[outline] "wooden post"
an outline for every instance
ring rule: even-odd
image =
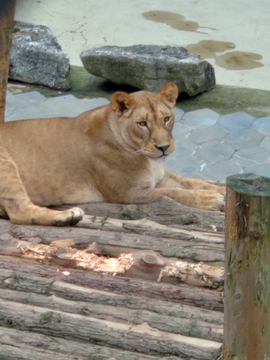
[[[13,26],[13,22],[15,6],[15,0],[1,0],[0,9],[0,123],[4,121],[5,101],[6,95],[6,86],[8,78],[9,66],[9,51],[11,43],[12,30]]]
[[[244,174],[227,177],[226,233],[226,260],[225,283],[225,322],[223,356],[223,360],[270,360],[270,354],[270,178],[263,177],[252,174]]]

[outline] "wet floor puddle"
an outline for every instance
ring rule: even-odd
[[[155,11],[150,11],[142,13],[142,15],[145,19],[150,20],[156,22],[163,23],[168,25],[175,29],[182,31],[188,31],[206,34],[205,32],[199,31],[197,30],[202,29],[217,30],[213,28],[203,27],[201,27],[197,22],[186,20],[185,16],[172,12],[167,11],[163,11],[153,10]]]
[[[236,47],[234,43],[225,41],[207,40],[203,40],[195,44],[190,44],[186,46],[189,53],[193,52],[198,54],[205,59],[215,59],[216,65],[229,70],[247,70],[265,66],[259,60],[263,57],[259,54],[234,50]],[[200,29],[217,30],[218,29],[207,27],[201,27],[197,22],[186,20],[185,16],[172,12],[154,10],[142,13],[143,17],[148,20],[169,25],[174,29],[182,31],[188,31],[206,34],[205,32],[199,31]],[[224,54],[217,55],[217,53],[222,53]]]
[[[207,59],[214,58],[217,65],[228,70],[247,70],[257,68],[265,65],[257,60],[262,60],[262,56],[259,54],[249,52],[235,51],[234,49],[236,48],[235,44],[231,42],[210,40],[204,40],[194,44],[190,44],[186,46],[186,48],[190,54],[192,52],[199,54],[202,58]],[[218,56],[216,53],[225,53]]]

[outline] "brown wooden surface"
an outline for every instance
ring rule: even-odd
[[[75,359],[98,359],[136,360],[144,359],[183,360],[216,360],[221,354],[223,334],[223,301],[222,297],[223,281],[224,237],[220,221],[224,215],[217,213],[199,212],[198,218],[196,210],[187,207],[181,216],[182,207],[166,199],[155,204],[128,208],[122,205],[98,204],[97,209],[91,205],[84,205],[89,214],[76,227],[62,227],[21,226],[12,224],[7,220],[0,220],[0,288],[0,344],[3,360],[45,359],[49,357],[59,360],[66,358]],[[133,255],[133,265],[121,276],[84,270],[73,259],[75,248],[80,252],[94,253],[101,256],[118,257],[123,253]],[[186,219],[197,218],[196,222],[183,225],[183,215]],[[170,210],[171,218],[162,210],[163,206]]]
[[[8,78],[9,66],[9,51],[11,44],[11,38],[13,25],[13,21],[15,6],[15,0],[1,0],[0,9],[0,123],[4,121],[5,103],[6,93],[6,87]]]
[[[180,227],[189,230],[211,231],[214,227],[218,231],[224,231],[224,213],[203,210],[199,209],[191,208],[182,205],[168,198],[164,198],[154,204],[136,205],[112,204],[103,203],[87,204],[80,205],[86,214],[107,218],[107,217],[133,220],[145,218],[166,225],[171,225],[175,227]]]
[[[260,360],[265,359],[270,359],[270,238],[270,179],[250,174],[232,176],[227,179],[226,239],[225,313],[224,353],[223,358],[227,360],[240,359]]]

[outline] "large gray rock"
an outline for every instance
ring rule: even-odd
[[[70,87],[67,77],[70,69],[69,60],[67,56],[62,50],[56,39],[49,28],[45,26],[39,26],[17,21],[14,24],[12,40],[13,45],[10,50],[10,63],[9,78],[13,80],[18,80],[23,82],[44,85],[49,87],[59,89],[69,89]]]
[[[87,71],[94,75],[100,76],[117,84],[127,84],[137,88],[152,91],[158,91],[168,82],[173,82],[177,84],[180,92],[185,92],[191,96],[210,90],[215,86],[215,77],[214,68],[206,61],[200,58],[199,54],[188,54],[186,49],[182,47],[172,46],[142,45],[137,45],[128,47],[106,46],[88,50],[81,52],[81,59]]]

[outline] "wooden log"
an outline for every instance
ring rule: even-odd
[[[216,311],[203,309],[203,312],[200,308],[186,305],[178,302],[165,301],[157,299],[152,300],[151,298],[134,294],[117,294],[107,291],[94,289],[89,287],[79,286],[63,282],[53,278],[47,278],[35,276],[30,276],[26,273],[19,273],[9,270],[2,269],[0,273],[0,289],[24,292],[41,295],[52,296],[78,302],[83,302],[119,307],[126,307],[129,309],[138,310],[153,311],[157,314],[182,319],[187,319],[207,323],[211,325],[223,325],[223,313]]]
[[[55,360],[60,360],[64,359],[69,360],[106,360],[110,359],[125,360],[141,360],[143,355],[144,360],[181,360],[181,358],[174,356],[160,356],[141,354],[109,347],[63,339],[59,337],[46,336],[38,333],[16,330],[16,329],[0,327],[0,338],[1,360],[47,360],[51,358]]]
[[[0,240],[0,254],[20,257],[24,259],[38,260],[41,263],[51,263],[65,267],[83,269],[90,271],[96,271],[108,274],[118,275],[125,274],[125,277],[135,277],[147,280],[170,283],[180,282],[194,286],[200,286],[208,287],[223,291],[224,285],[224,266],[209,265],[202,262],[194,262],[162,257],[159,253],[151,250],[146,250],[142,251],[138,250],[106,245],[104,246],[93,243],[85,250],[79,250],[70,246],[75,244],[71,239],[54,240],[50,245],[38,244],[32,242],[19,240],[12,238],[8,243],[4,242]]]
[[[131,249],[135,249],[146,250],[150,249],[157,252],[166,257],[175,257],[189,259],[195,261],[199,261],[220,262],[217,265],[223,264],[225,256],[223,241],[223,237],[214,233],[204,234],[197,232],[188,232],[184,230],[178,229],[174,232],[169,229],[163,229],[169,232],[168,238],[163,232],[164,238],[157,225],[157,229],[153,231],[152,236],[141,234],[136,235],[119,231],[100,230],[107,226],[91,229],[93,222],[87,218],[82,224],[75,227],[53,227],[31,226],[14,225],[7,220],[0,220],[0,251],[3,255],[5,249],[10,245],[5,244],[13,238],[27,240],[33,242],[49,244],[54,240],[59,239],[72,238],[77,248],[86,248],[90,244],[94,242],[103,245],[109,245]],[[1,251],[1,239],[3,240]],[[171,237],[173,233],[174,238]]]
[[[1,0],[0,11],[0,123],[4,122],[5,105],[6,91],[6,87],[8,78],[9,66],[9,51],[11,43],[11,37],[13,25],[13,21],[15,6],[15,0]]]
[[[45,279],[56,279],[71,284],[87,287],[97,290],[105,291],[109,291],[115,294],[126,294],[140,296],[155,299],[170,301],[174,303],[179,301],[183,304],[200,307],[211,310],[223,311],[222,293],[211,289],[193,287],[183,284],[179,284],[175,285],[155,283],[148,281],[123,277],[119,277],[81,270],[73,269],[68,276],[62,273],[63,269],[59,270],[58,266],[34,263],[35,262],[7,256],[0,256],[0,272],[6,269],[14,272],[14,277],[30,277],[34,283],[36,277],[41,277]],[[12,281],[12,277],[9,281]]]
[[[227,360],[239,359],[248,359],[257,360],[270,359],[270,249],[270,179],[252,174],[243,174],[229,177],[227,181],[226,237],[226,259],[225,292],[225,328],[223,358]]]
[[[146,324],[135,325],[133,324],[115,323],[111,321],[98,319],[83,315],[73,314],[35,306],[2,300],[0,298],[0,326],[18,327],[22,330],[37,332],[49,336],[57,336],[62,338],[98,344],[113,347],[117,347],[121,346],[122,350],[135,351],[151,355],[156,352],[163,355],[172,354],[180,357],[187,358],[191,357],[200,360],[216,359],[220,355],[221,343],[169,333],[155,329]],[[121,340],[125,337],[125,341]]]
[[[126,220],[136,220],[146,218],[162,224],[185,228],[191,230],[210,231],[214,229],[218,231],[224,231],[224,213],[197,209],[181,205],[173,200],[168,198],[163,198],[163,199],[154,203],[142,205],[134,205],[99,203],[95,203],[81,204],[80,207],[84,210],[86,214],[106,218],[116,218]]]
[[[182,228],[165,225],[159,223],[145,218],[137,220],[124,220],[112,218],[104,217],[99,217],[95,216],[85,215],[84,219],[76,226],[81,228],[96,229],[130,233],[140,234],[158,237],[172,238],[182,240],[201,241],[205,241],[211,243],[224,243],[224,234],[221,232],[208,231],[188,230]]]
[[[90,316],[94,318],[106,320],[117,323],[135,324],[140,325],[146,323],[154,329],[156,329],[177,334],[220,342],[223,340],[223,325],[218,325],[193,318],[194,319],[188,319],[177,316],[170,316],[163,314],[158,314],[150,309],[148,310],[126,308],[125,304],[115,306],[99,303],[89,303],[81,301],[68,300],[55,296],[41,295],[33,293],[3,289],[0,289],[0,299],[52,309],[70,313]]]

